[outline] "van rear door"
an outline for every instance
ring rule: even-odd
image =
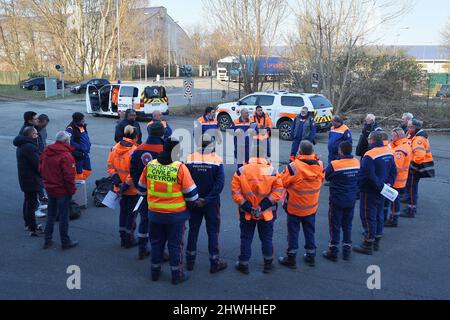
[[[161,86],[148,86],[144,88],[141,98],[144,100],[144,110],[145,114],[151,114],[156,110],[160,111],[164,114],[167,113],[168,107],[168,100],[166,94],[165,88]]]

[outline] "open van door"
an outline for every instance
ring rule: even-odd
[[[87,113],[91,114],[94,113],[94,114],[100,112],[100,104],[101,106],[99,91],[94,85],[88,85],[86,91],[86,101]]]

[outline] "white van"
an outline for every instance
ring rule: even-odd
[[[223,131],[231,127],[233,121],[240,116],[240,110],[244,107],[248,109],[252,116],[259,104],[270,117],[274,127],[280,130],[280,138],[284,140],[291,140],[291,127],[294,119],[300,112],[302,107],[307,107],[309,111],[314,117],[318,132],[324,132],[329,130],[331,126],[331,120],[333,113],[333,107],[330,101],[324,96],[320,94],[310,93],[295,93],[284,91],[269,91],[265,92],[256,92],[248,95],[235,102],[220,104],[217,108],[217,119],[220,129]]]
[[[117,116],[119,112],[123,112],[131,108],[135,109],[137,114],[144,117],[151,115],[153,111],[160,110],[164,116],[169,114],[168,107],[169,103],[165,87],[157,84],[129,84],[123,83],[121,84],[108,84],[99,89],[92,85],[88,85],[86,92],[86,103],[87,113],[92,114],[96,116],[101,115],[106,115]]]

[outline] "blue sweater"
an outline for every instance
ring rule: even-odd
[[[360,162],[351,155],[347,156],[338,156],[338,159],[331,162],[325,170],[325,177],[327,181],[330,181],[330,195],[329,200],[335,205],[345,208],[354,206],[359,188],[358,183],[359,185]]]

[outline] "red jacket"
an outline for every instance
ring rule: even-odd
[[[75,194],[76,191],[75,178],[76,171],[75,166],[75,160],[71,153],[73,147],[60,142],[53,143],[46,148],[41,156],[39,168],[44,184],[46,190],[49,196],[58,198]]]

